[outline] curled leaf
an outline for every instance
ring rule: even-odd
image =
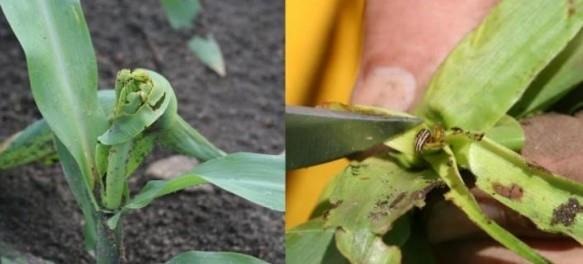
[[[112,145],[127,142],[157,122],[163,127],[172,121],[177,116],[177,101],[173,90],[169,82],[162,76],[152,71],[142,69],[138,69],[132,72],[128,70],[123,70],[118,73],[116,84],[116,101],[111,119],[111,127],[102,135],[98,138],[101,143],[107,145]]]

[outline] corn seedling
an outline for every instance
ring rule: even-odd
[[[145,69],[119,70],[114,90],[98,90],[96,58],[79,0],[27,1],[1,0],[0,6],[25,52],[33,96],[44,119],[36,122],[3,142],[0,146],[0,169],[4,170],[36,161],[59,159],[68,184],[84,215],[84,230],[86,249],[93,253],[98,263],[123,263],[124,244],[122,236],[123,216],[132,210],[144,207],[159,197],[196,185],[210,183],[253,202],[278,211],[284,211],[284,156],[249,153],[228,154],[214,146],[177,114],[177,98],[169,81],[159,74]],[[128,180],[151,151],[155,142],[161,142],[164,147],[194,157],[204,162],[186,174],[167,180],[151,180],[136,194],[129,193]],[[235,253],[190,251],[171,259],[167,263],[265,263],[255,258]]]
[[[519,153],[524,140],[523,132],[517,120],[546,110],[576,88],[583,79],[581,72],[583,11],[583,1],[532,1],[506,0],[500,2],[477,28],[463,39],[434,74],[425,97],[414,113],[425,122],[416,127],[386,140],[384,147],[365,158],[351,161],[350,165],[333,180],[322,194],[320,202],[310,221],[291,230],[286,235],[286,263],[400,263],[404,259],[411,263],[433,263],[430,250],[413,219],[412,209],[424,207],[427,193],[438,187],[445,189],[444,197],[464,212],[466,216],[492,238],[531,263],[549,263],[546,259],[521,240],[489,218],[482,211],[468,186],[471,179],[475,179],[475,186],[499,202],[529,219],[541,230],[569,237],[583,244],[583,185],[550,172],[526,161]],[[333,104],[326,106],[332,110],[391,116],[395,114],[379,108]],[[569,98],[571,111],[581,107],[583,100],[579,92],[578,97]]]
[[[172,27],[177,30],[191,28],[202,9],[202,6],[199,0],[161,0],[161,4]],[[207,66],[219,75],[223,77],[226,75],[226,69],[223,56],[219,46],[212,34],[209,34],[205,37],[203,37],[196,35],[189,40],[188,46],[199,59]]]

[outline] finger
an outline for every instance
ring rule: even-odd
[[[442,200],[428,204],[424,212],[424,216],[428,238],[431,243],[440,243],[454,240],[487,238],[489,236],[472,222],[468,218],[461,210],[449,201]],[[534,224],[527,218],[523,216],[493,199],[483,192],[473,187],[472,192],[475,195],[481,209],[488,217],[515,235],[524,238],[555,238],[559,236],[539,231]]]
[[[366,7],[363,51],[359,76],[352,99],[354,103],[373,105],[391,108],[395,110],[408,110],[420,99],[431,76],[446,56],[461,39],[467,33],[480,22],[497,0],[489,0],[468,1],[462,0],[437,0],[433,1],[419,0],[369,0]]]
[[[581,140],[581,131],[583,131],[583,115],[576,117],[561,114],[551,113],[525,119],[522,122],[526,137],[525,145],[522,151],[522,155],[531,162],[543,167],[548,170],[559,175],[572,179],[583,182],[583,140]]]

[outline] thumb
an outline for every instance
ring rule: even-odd
[[[367,0],[365,13],[363,50],[358,80],[352,96],[352,103],[380,106],[402,111],[410,110],[417,104],[423,95],[429,80],[439,65],[460,40],[480,22],[497,0],[479,0],[475,1],[457,0],[436,0],[432,1],[420,0]]]

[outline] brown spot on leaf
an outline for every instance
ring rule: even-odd
[[[452,127],[451,129],[454,134],[459,134],[464,132],[464,130],[458,127]]]
[[[406,196],[404,192],[401,192],[391,203],[389,206],[389,209],[392,209],[396,207],[405,197]]]
[[[499,183],[494,183],[493,182],[492,187],[496,193],[502,196],[512,200],[519,200],[522,198],[523,194],[523,188],[518,185],[513,183],[512,185],[508,186],[503,185]]]
[[[567,0],[567,16],[569,17],[573,16],[576,12],[576,10],[574,0]]]
[[[551,220],[551,225],[562,224],[565,226],[569,226],[573,224],[575,220],[577,214],[583,211],[583,207],[582,207],[577,199],[573,198],[569,198],[567,202],[563,203],[553,210],[553,216]]]
[[[382,198],[376,202],[372,211],[370,212],[368,216],[371,220],[376,222],[381,221],[384,217],[388,216],[390,210],[395,208],[406,196],[406,192],[402,192],[397,195],[395,199],[391,199],[391,195]]]

